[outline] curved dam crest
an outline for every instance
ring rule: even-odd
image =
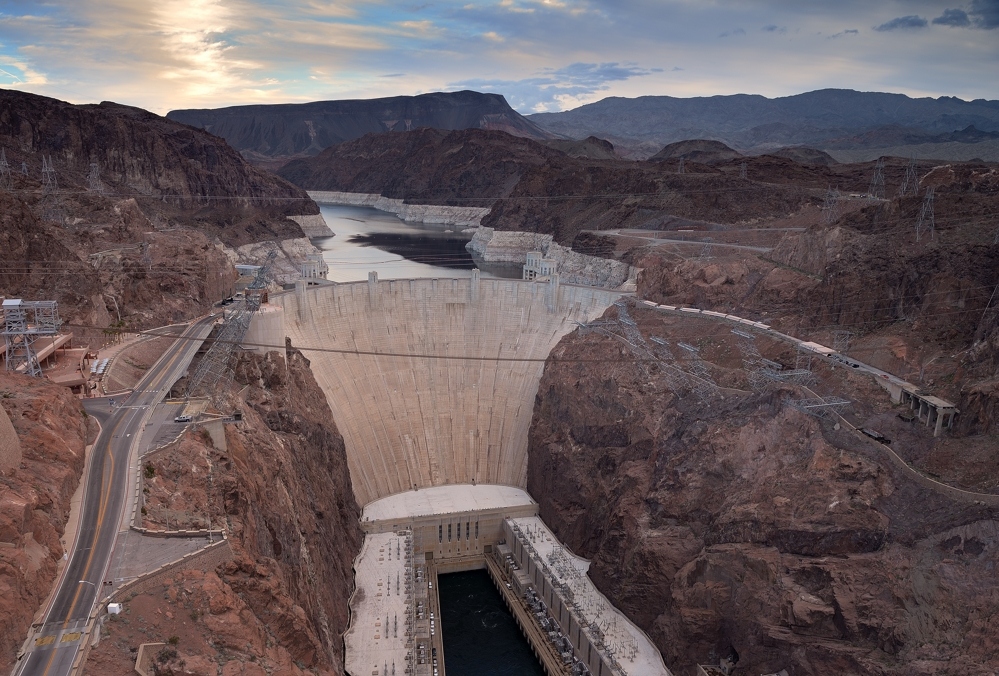
[[[284,309],[273,317],[284,322],[284,334],[309,357],[315,377],[324,392],[345,441],[354,494],[360,506],[385,496],[427,487],[454,484],[499,484],[526,488],[528,433],[544,361],[556,344],[580,322],[592,321],[623,294],[616,291],[548,282],[466,279],[422,279],[379,281],[373,272],[369,281],[308,287],[301,282],[294,292],[273,296],[271,302]],[[365,355],[312,350],[308,348],[368,351],[416,356]],[[529,359],[537,361],[505,361],[501,359]]]

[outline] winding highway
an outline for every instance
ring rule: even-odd
[[[208,317],[193,324],[169,347],[130,394],[105,416],[101,414],[102,430],[91,452],[76,540],[55,594],[33,639],[13,672],[13,676],[64,676],[70,674],[84,641],[89,639],[87,624],[98,602],[112,591],[104,583],[123,515],[128,507],[134,476],[129,470],[130,456],[153,407],[165,397],[171,385],[183,374],[200,345],[210,332],[215,319]]]

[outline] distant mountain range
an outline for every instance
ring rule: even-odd
[[[823,150],[842,161],[862,161],[887,153],[946,159],[982,159],[999,161],[999,101],[979,99],[970,102],[951,97],[913,99],[906,95],[835,89],[829,89],[772,99],[757,95],[740,95],[687,98],[652,96],[633,98],[610,97],[566,112],[530,114],[527,119],[551,133],[575,139],[597,136],[611,141],[620,154],[635,158],[651,157],[669,143],[691,139],[718,140],[744,153],[759,154],[790,146],[807,146]]]
[[[423,127],[451,130],[473,128],[504,131],[516,136],[540,140],[558,137],[542,129],[511,108],[503,96],[468,91],[363,100],[322,101],[300,104],[251,105],[214,109],[175,110],[168,113],[166,118],[202,129],[222,138],[254,163],[275,168],[291,159],[316,155],[326,148],[371,133],[406,131]]]

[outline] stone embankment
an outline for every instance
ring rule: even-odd
[[[577,284],[607,288],[620,288],[635,279],[637,271],[633,266],[620,261],[581,254],[554,242],[551,235],[527,232],[497,231],[488,227],[479,227],[466,247],[472,253],[487,262],[524,263],[527,252],[540,251],[547,257],[556,261],[560,281],[564,283]]]
[[[318,203],[346,206],[365,206],[396,214],[404,221],[472,227],[480,225],[481,220],[490,212],[489,208],[418,204],[409,204],[400,199],[387,198],[378,194],[329,191],[308,191],[309,196]]]

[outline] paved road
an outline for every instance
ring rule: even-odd
[[[111,591],[104,583],[112,552],[118,535],[120,519],[130,497],[133,478],[128,470],[131,452],[149,408],[162,400],[170,386],[183,374],[201,343],[211,330],[213,319],[207,318],[192,325],[164,354],[149,371],[132,394],[119,400],[117,409],[104,408],[101,415],[102,431],[93,448],[76,541],[58,590],[28,651],[13,672],[14,676],[63,676],[69,674],[82,642],[88,619],[98,600]]]

